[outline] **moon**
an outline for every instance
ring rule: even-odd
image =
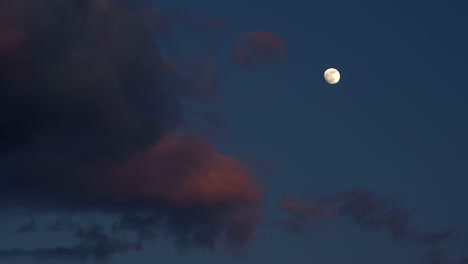
[[[338,83],[340,79],[340,74],[338,70],[334,68],[328,68],[324,73],[324,77],[327,82],[328,83],[333,85],[334,84]]]

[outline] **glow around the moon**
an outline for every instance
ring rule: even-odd
[[[324,77],[326,81],[330,84],[335,84],[339,82],[340,78],[340,74],[338,70],[334,68],[328,68],[324,73]]]

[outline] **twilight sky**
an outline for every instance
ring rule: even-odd
[[[410,264],[468,264],[468,179],[468,105],[468,81],[463,78],[468,70],[467,4],[462,2],[412,1],[301,1],[255,0],[251,1],[175,0],[171,1],[89,0],[69,1],[49,0],[0,1],[0,238],[0,263],[15,264],[54,263],[231,263]],[[342,80],[336,85],[328,85],[323,78],[325,68],[339,68]]]

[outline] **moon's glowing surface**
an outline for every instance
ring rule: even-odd
[[[328,68],[324,73],[324,77],[326,81],[330,84],[335,84],[339,82],[340,78],[340,74],[338,70],[334,68]]]

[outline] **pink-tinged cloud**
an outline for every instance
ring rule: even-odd
[[[198,137],[188,135],[179,137],[172,135],[166,135],[158,142],[146,149],[131,155],[128,159],[112,161],[102,163],[90,173],[83,173],[78,180],[78,186],[82,186],[80,197],[87,197],[97,203],[106,203],[116,206],[132,204],[139,205],[155,205],[154,212],[150,208],[148,212],[163,213],[168,219],[168,229],[177,237],[182,237],[181,245],[195,245],[213,248],[218,244],[227,246],[230,250],[239,249],[248,244],[255,236],[255,227],[260,219],[260,204],[262,196],[262,191],[249,170],[233,157],[220,154],[215,147]],[[192,237],[186,232],[201,233],[200,237]],[[163,204],[164,209],[156,209]]]
[[[207,206],[220,206],[235,207],[240,206],[255,207],[260,203],[261,192],[249,171],[236,159],[218,153],[215,147],[195,136],[185,136],[179,137],[167,135],[160,141],[142,152],[134,154],[126,161],[107,164],[98,169],[88,178],[90,190],[96,194],[119,200],[163,200],[180,207]]]
[[[271,33],[259,31],[260,32],[249,32],[239,36],[235,42],[234,49],[232,56],[233,62],[239,65],[246,66],[258,65],[273,64],[280,62],[285,58],[285,46],[283,40],[279,37]]]

